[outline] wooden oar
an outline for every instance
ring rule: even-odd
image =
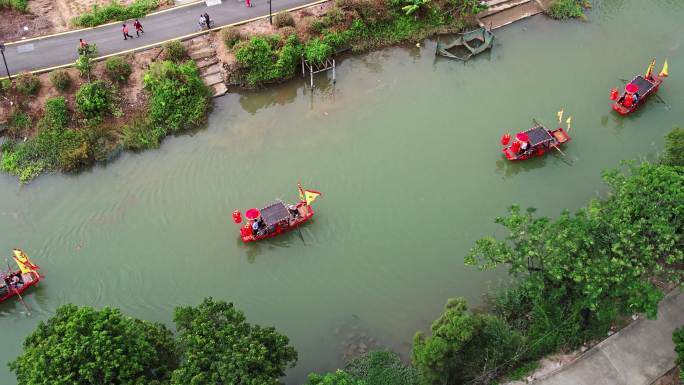
[[[665,102],[663,98],[661,97],[656,93],[652,94],[658,99],[658,101],[664,104],[669,111],[671,108],[671,106]]]
[[[8,282],[8,287],[13,290],[15,294],[19,297],[20,301],[23,305],[24,306],[28,316],[32,316],[29,308],[23,299],[23,298],[17,289],[13,287],[12,286],[11,282]],[[6,258],[6,262],[8,266],[8,270],[10,273],[10,277],[11,275],[11,271],[12,271],[9,263],[7,259]]]

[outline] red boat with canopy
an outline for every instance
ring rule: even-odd
[[[554,130],[548,130],[543,126],[539,124],[525,131],[517,133],[512,143],[509,145],[511,138],[510,134],[506,134],[501,138],[501,143],[504,147],[502,151],[508,160],[512,161],[521,160],[525,160],[535,156],[542,156],[551,149],[555,148],[560,151],[558,147],[570,140],[568,133],[561,127]]]
[[[243,242],[252,242],[273,237],[300,226],[313,217],[314,211],[310,204],[322,193],[317,191],[308,189],[302,189],[301,185],[298,185],[300,201],[295,204],[287,204],[278,200],[260,209],[252,208],[245,211],[246,224],[240,228],[240,236]],[[237,224],[242,224],[242,216],[240,210],[233,211],[233,221]]]
[[[653,74],[653,70],[655,65],[655,59],[653,59],[648,68],[645,76],[638,75],[630,82],[625,87],[625,92],[620,96],[617,88],[612,89],[610,95],[610,99],[614,101],[612,105],[612,109],[621,115],[628,115],[634,111],[647,100],[647,98],[658,91],[659,87],[668,75],[668,66],[667,61],[664,63],[662,71],[657,75]]]
[[[21,294],[30,287],[38,283],[43,278],[37,271],[40,267],[31,263],[27,255],[20,249],[13,249],[13,259],[20,269],[13,271],[9,266],[6,272],[0,271],[0,303],[16,295],[21,298]]]

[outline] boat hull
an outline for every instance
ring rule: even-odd
[[[567,133],[563,128],[560,127],[555,130],[547,130],[555,139],[555,141],[544,147],[539,147],[529,153],[519,154],[512,150],[512,146],[509,146],[502,149],[504,156],[510,161],[521,161],[536,157],[542,156],[555,148],[560,148],[564,144],[571,140],[571,139]]]
[[[611,105],[612,110],[623,116],[628,115],[635,111],[643,104],[644,104],[651,95],[656,93],[659,89],[659,86],[663,83],[663,78],[654,75],[654,81],[650,82],[655,86],[639,99],[638,103],[634,104],[630,107],[625,107],[622,103],[616,102]]]
[[[242,229],[246,229],[250,232],[249,234],[241,235],[242,242],[248,243],[275,237],[289,231],[294,229],[302,225],[311,219],[315,213],[312,207],[301,203],[296,207],[306,207],[306,213],[297,218],[293,223],[286,226],[276,225],[275,230],[267,234],[262,235],[258,236],[251,234],[251,229],[248,225],[243,226]]]
[[[0,303],[1,303],[17,295],[17,294],[21,294],[29,288],[39,283],[42,278],[37,272],[30,272],[22,275],[20,271],[16,271],[12,273],[12,276],[16,275],[20,275],[24,281],[24,283],[21,287],[9,289],[7,294],[0,298]]]

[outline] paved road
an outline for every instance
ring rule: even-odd
[[[657,320],[640,319],[586,352],[579,360],[548,377],[535,381],[532,385],[648,385],[663,375],[674,366],[675,355],[672,334],[674,329],[684,324],[684,291],[676,289],[661,302]]]
[[[7,45],[5,54],[10,71],[14,74],[18,72],[35,70],[72,63],[77,59],[78,38],[83,38],[89,43],[96,43],[101,56],[160,42],[193,33],[198,30],[199,15],[207,11],[217,26],[229,24],[270,14],[267,0],[252,0],[253,8],[247,8],[241,0],[223,0],[222,4],[207,7],[205,3],[201,3],[174,9],[140,19],[146,32],[143,37],[123,41],[120,24],[111,25],[44,38],[27,42],[19,42]],[[273,0],[273,12],[311,3],[315,0]],[[6,76],[5,69],[0,66],[0,77]],[[129,21],[130,34],[135,35],[134,29]]]

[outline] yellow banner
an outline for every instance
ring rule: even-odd
[[[304,190],[305,200],[307,205],[310,205],[317,197],[321,195],[321,193],[313,190]]]

